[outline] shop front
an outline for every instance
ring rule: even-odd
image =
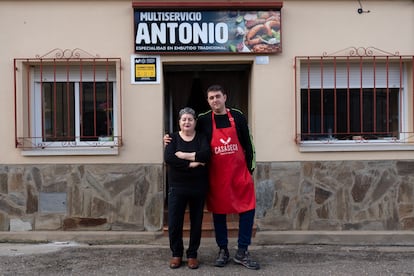
[[[187,105],[200,113],[208,110],[205,91],[211,84],[221,84],[227,92],[227,105],[241,110],[248,120],[256,152],[256,169],[254,173],[257,200],[256,217],[257,231],[328,230],[414,230],[414,162],[412,158],[414,125],[414,57],[413,27],[414,10],[413,1],[364,1],[362,7],[355,1],[156,1],[0,1],[0,30],[6,42],[0,55],[1,111],[0,124],[5,128],[0,148],[0,231],[82,230],[103,231],[162,231],[167,187],[163,157],[163,135],[177,130],[177,112]]]

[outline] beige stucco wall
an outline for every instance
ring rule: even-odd
[[[0,125],[2,129],[0,148],[0,164],[27,163],[162,163],[163,105],[163,89],[162,80],[160,85],[130,85],[130,56],[134,53],[133,14],[132,1],[0,1],[0,40],[2,44],[0,54]],[[397,51],[403,55],[414,55],[414,1],[402,1],[363,1],[364,7],[371,13],[357,14],[358,1],[283,1],[282,16],[282,36],[283,50],[281,54],[269,56],[269,64],[261,65],[253,64],[250,103],[250,121],[256,147],[258,162],[277,161],[387,159],[412,159],[412,151],[380,152],[301,153],[294,141],[295,131],[294,75],[293,62],[295,56],[308,55],[321,55],[325,52],[330,53],[349,47],[375,47],[393,53]],[[14,146],[13,71],[13,58],[32,57],[44,54],[55,48],[68,49],[79,48],[102,57],[118,57],[122,58],[123,134],[124,145],[117,156],[82,156],[24,157]],[[188,56],[161,56],[161,62],[183,62],[204,60],[210,62],[228,60],[235,61],[242,60],[255,61],[255,56],[239,55],[216,55]]]
[[[283,53],[279,56],[271,57],[271,63],[268,69],[261,68],[260,70],[268,71],[267,76],[273,73],[277,78],[277,83],[269,83],[262,74],[263,80],[255,80],[253,91],[256,100],[253,108],[256,109],[253,128],[255,133],[256,149],[258,153],[258,159],[262,161],[279,160],[348,160],[371,159],[400,159],[412,158],[412,152],[369,152],[300,153],[294,142],[294,115],[293,111],[295,107],[294,98],[293,64],[295,56],[321,56],[324,52],[331,53],[350,47],[368,47],[372,46],[393,53],[398,51],[402,54],[414,54],[414,36],[408,34],[414,33],[414,3],[410,1],[363,1],[364,9],[372,11],[369,13],[357,14],[358,1],[285,1],[282,11],[283,45]],[[265,82],[267,86],[258,87],[261,82]],[[262,93],[261,89],[267,89],[269,93]],[[267,125],[273,126],[268,131]]]
[[[0,56],[1,64],[0,68],[1,76],[1,109],[3,113],[0,120],[0,125],[6,127],[0,147],[0,163],[145,163],[162,163],[162,91],[161,87],[130,85],[130,57],[133,53],[133,10],[132,1],[0,1],[0,25],[3,44]],[[46,157],[22,157],[19,150],[14,148],[13,77],[13,58],[32,57],[45,54],[54,48],[67,49],[73,49],[80,48],[92,54],[102,57],[121,57],[122,63],[123,125],[124,123],[123,141],[125,146],[120,148],[119,156],[80,156]]]

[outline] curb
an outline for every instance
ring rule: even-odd
[[[261,231],[257,231],[255,239],[255,243],[259,245],[294,244],[309,244],[316,245],[314,244],[333,245],[370,245],[377,246],[381,245],[386,246],[414,246],[414,231]]]
[[[148,232],[110,231],[30,231],[26,232],[0,232],[0,243],[38,243],[61,242],[73,241],[73,242],[89,244],[146,244],[151,243],[161,238],[163,235],[162,231],[158,232]]]
[[[252,245],[293,245],[306,244],[313,245],[317,244],[332,245],[353,245],[414,246],[414,231],[257,231],[255,236],[252,240]],[[152,232],[112,231],[29,231],[25,232],[0,232],[0,243],[36,243],[65,242],[69,241],[93,245],[116,244],[147,244],[164,245],[168,244],[168,238],[164,236],[162,231]],[[214,243],[214,238],[202,238],[202,242],[210,242]]]

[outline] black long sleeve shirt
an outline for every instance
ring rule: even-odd
[[[184,141],[177,132],[170,134],[172,141],[165,147],[164,156],[165,161],[168,166],[168,182],[170,187],[186,189],[190,189],[195,192],[206,192],[208,187],[208,164],[211,154],[209,141],[206,135],[197,131],[193,141]],[[190,168],[189,165],[191,161],[179,158],[174,154],[178,151],[187,152],[195,152],[195,161],[207,164],[204,166],[198,166],[194,168]]]

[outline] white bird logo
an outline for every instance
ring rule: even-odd
[[[227,137],[229,138],[225,141],[222,137],[220,140],[221,143],[225,145],[229,144],[231,140],[231,137]]]

